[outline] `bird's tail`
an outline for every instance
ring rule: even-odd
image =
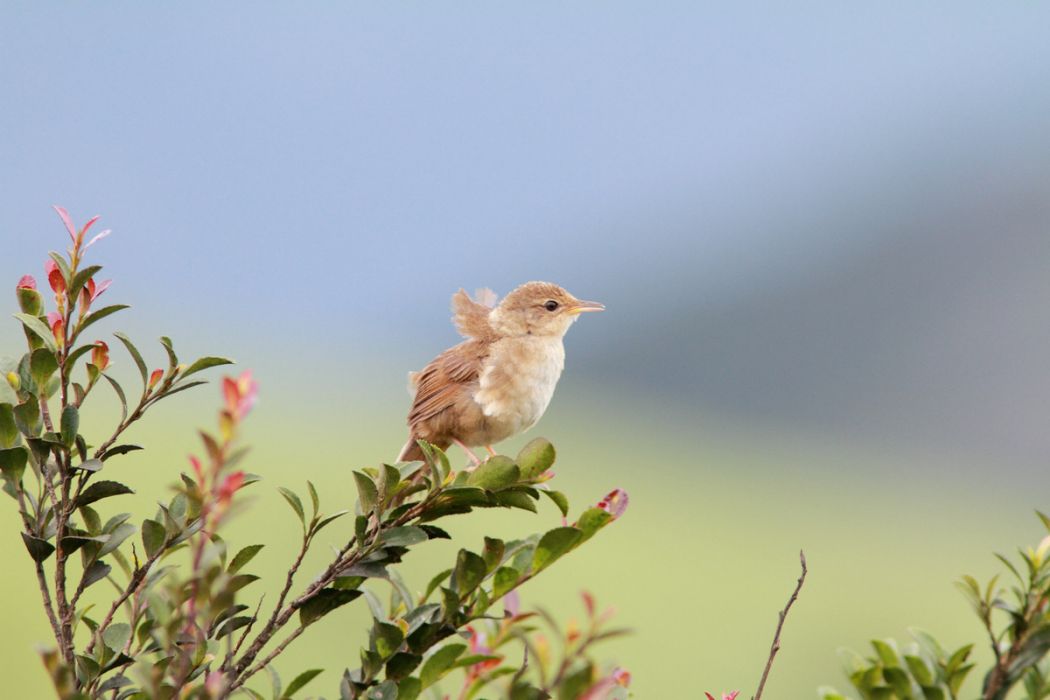
[[[425,461],[425,455],[417,443],[417,437],[411,434],[398,456],[397,461],[401,462],[408,461]],[[443,450],[447,449],[451,443],[448,441],[439,441],[430,442],[433,446]]]
[[[416,441],[415,437],[411,435],[401,450],[397,459],[398,462],[413,461],[423,461],[425,458],[423,453]]]

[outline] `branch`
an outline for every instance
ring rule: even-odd
[[[97,640],[108,627],[117,611],[120,607],[139,587],[152,566],[158,559],[163,550],[163,546],[133,572],[132,576],[127,586],[124,590],[112,604],[106,616],[98,627],[86,649],[86,654],[91,654]]]
[[[231,692],[239,688],[252,676],[267,666],[291,644],[296,639],[297,639],[307,627],[299,626],[267,656],[253,667],[247,671],[228,688],[227,692]]]
[[[755,694],[751,700],[760,700],[767,679],[775,657],[780,648],[780,635],[789,610],[796,600],[805,580],[807,572],[807,566],[804,552],[800,550],[801,573],[795,588],[783,610],[778,613],[778,622],[768,659]]]
[[[366,543],[377,540],[380,531],[385,527],[394,527],[401,526],[419,517],[430,504],[433,493],[415,505],[395,520],[384,524],[376,524],[371,539],[366,535],[365,542],[358,543],[354,537],[337,552],[333,560],[320,576],[313,581],[302,594],[282,607],[280,603],[275,607],[274,612],[239,660],[227,666],[227,676],[234,687],[238,687],[259,669],[250,667],[255,658],[278,631],[288,622],[298,609],[317,596],[320,591],[334,580],[340,572],[355,564],[368,551],[364,548]],[[285,598],[295,572],[305,551],[301,552],[289,574],[281,598]],[[361,548],[352,555],[348,556],[357,543]],[[280,648],[282,650],[288,643],[284,643]]]

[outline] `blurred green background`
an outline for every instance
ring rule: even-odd
[[[787,625],[767,698],[810,698],[825,682],[845,687],[836,650],[921,626],[951,645],[981,640],[981,631],[951,582],[965,571],[984,579],[996,570],[991,553],[1040,538],[1033,508],[1047,509],[1050,394],[1050,102],[1046,6],[942,3],[867,6],[611,2],[520,6],[449,4],[3,5],[0,62],[1,281],[41,273],[46,250],[63,246],[65,233],[48,205],[63,203],[79,222],[98,212],[114,233],[89,253],[116,280],[105,299],[135,307],[98,331],[127,330],[139,343],[170,334],[183,355],[228,354],[256,372],[262,398],[247,427],[256,506],[235,521],[232,540],[270,542],[256,561],[272,581],[294,548],[297,524],[274,488],[314,480],[332,510],[353,498],[349,470],[391,459],[404,441],[405,375],[454,342],[447,299],[457,288],[491,287],[501,294],[527,279],[549,279],[610,308],[577,324],[567,338],[567,369],[547,415],[532,432],[501,447],[511,453],[533,434],[549,437],[559,449],[556,482],[578,511],[618,485],[632,496],[624,519],[523,590],[523,602],[577,615],[579,589],[589,589],[636,633],[606,646],[605,655],[631,670],[637,698],[701,698],[703,690],[754,689],[804,547],[811,574]],[[149,449],[107,467],[138,491],[115,506],[146,517],[194,448],[194,428],[213,422],[218,390],[205,387],[164,404],[131,436]],[[0,553],[10,565],[0,582],[0,661],[8,697],[49,697],[34,647],[48,637],[10,503],[0,511]],[[332,694],[339,671],[356,660],[365,619],[352,610],[328,619],[290,649],[279,668],[327,667],[311,689]],[[449,529],[470,544],[488,533],[513,538],[560,522],[549,504],[538,513],[490,513]],[[404,563],[415,588],[452,559],[455,546],[434,542]],[[108,399],[96,398],[99,413],[84,423],[97,436],[116,415]],[[0,355],[21,352],[14,320],[0,330]]]

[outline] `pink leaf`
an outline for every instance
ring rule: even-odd
[[[96,242],[110,235],[111,231],[110,229],[107,229],[97,234],[84,246],[84,250],[86,250],[92,246]]]
[[[72,221],[66,209],[58,205],[54,205],[53,207],[60,217],[65,225],[72,241],[76,243],[76,231]]]
[[[597,505],[597,507],[610,513],[615,518],[619,517],[626,511],[629,501],[628,493],[622,489],[617,488],[607,494]]]
[[[92,291],[91,296],[91,301],[93,301],[97,298],[112,284],[112,280],[104,280],[98,284],[96,288]]]

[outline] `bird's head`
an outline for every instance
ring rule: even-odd
[[[550,336],[562,337],[582,312],[604,311],[604,306],[596,302],[579,300],[560,286],[545,282],[527,282],[509,293],[490,314],[490,323],[497,332],[504,336],[523,335]]]

